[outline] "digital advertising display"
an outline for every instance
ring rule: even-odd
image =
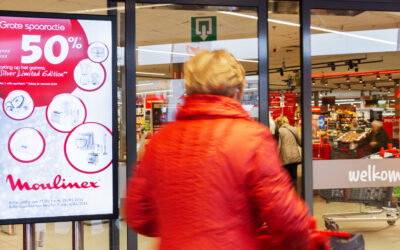
[[[117,212],[117,168],[116,79],[116,68],[115,19],[107,16],[63,15],[43,13],[0,12],[0,224],[45,222],[52,221],[116,218]]]

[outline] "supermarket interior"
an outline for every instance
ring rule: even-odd
[[[312,97],[311,103],[312,109],[312,161],[350,159],[378,159],[399,157],[400,77],[400,55],[397,48],[399,14],[394,12],[313,9],[311,13]],[[184,47],[188,40],[177,32],[167,41],[174,46],[170,65],[154,61],[149,66],[144,60],[150,60],[151,50],[161,49],[165,41],[151,41],[161,47],[151,46],[146,36],[155,37],[156,34],[145,33],[155,22],[146,22],[144,16],[151,17],[143,11],[143,23],[148,23],[149,27],[143,26],[143,34],[139,28],[137,35],[138,52],[137,105],[137,136],[139,152],[148,135],[159,129],[160,125],[172,121],[180,97],[184,94],[181,63],[186,60],[185,53],[206,48],[225,48],[232,51],[230,42],[233,36],[238,43],[237,54],[242,56],[240,49],[246,49],[245,57],[239,57],[247,73],[247,86],[242,104],[254,119],[258,120],[258,91],[257,54],[252,52],[251,39],[256,39],[256,10],[242,9],[234,13],[226,13],[223,7],[217,11],[202,10],[211,16],[215,15],[221,23],[219,39],[225,40],[226,44],[191,44]],[[339,186],[334,188],[314,188],[314,213],[320,229],[341,230],[363,234],[368,249],[398,248],[399,244],[395,235],[399,230],[394,225],[399,212],[386,203],[398,200],[399,190],[393,187],[343,188]],[[302,127],[301,102],[300,46],[299,5],[291,1],[279,1],[269,16],[269,112],[273,120],[281,116],[286,116],[290,124],[301,131]],[[173,11],[169,7],[160,10],[160,16],[170,16],[181,17],[180,6],[175,6]],[[376,136],[372,129],[378,120],[379,134],[383,141],[377,145],[371,146],[370,139]],[[298,189],[300,194],[302,187],[302,169],[298,167]],[[230,22],[235,23],[235,29],[224,29],[224,24]],[[236,28],[243,31],[242,27],[246,27],[246,33],[241,32],[239,38],[235,37]],[[159,76],[142,75],[138,72],[150,72]],[[161,27],[167,23],[167,19],[159,18]],[[341,221],[343,213],[357,213],[348,215]],[[140,10],[136,20],[142,20]],[[332,168],[338,163],[332,162]]]
[[[246,85],[242,106],[254,120],[262,122],[265,117],[272,122],[283,115],[303,135],[302,141],[311,148],[303,149],[311,158],[298,165],[297,191],[301,196],[310,195],[311,199],[306,200],[311,208],[319,230],[343,231],[363,235],[366,249],[399,249],[400,213],[397,203],[400,197],[400,172],[395,173],[400,157],[400,11],[382,11],[377,1],[367,1],[371,9],[354,7],[352,2],[347,8],[337,5],[315,8],[309,7],[309,35],[303,35],[301,5],[299,0],[267,0],[268,32],[259,31],[260,16],[257,5],[228,6],[220,0],[213,5],[181,1],[153,1],[114,1],[98,0],[82,1],[46,0],[36,4],[31,1],[0,1],[0,10],[94,15],[115,15],[117,24],[117,45],[118,125],[118,208],[124,201],[130,162],[140,160],[151,137],[166,124],[175,120],[175,115],[185,97],[183,65],[191,56],[202,50],[225,49],[232,53],[246,70]],[[35,224],[35,249],[52,250],[77,249],[156,249],[159,239],[134,234],[127,227],[121,212],[119,218],[110,220],[86,220],[81,224],[83,240],[78,248],[73,243],[76,232],[72,221]],[[0,249],[25,249],[25,224],[0,225]],[[356,167],[360,165],[382,167],[378,182],[374,183],[368,172],[363,176],[364,167]],[[262,63],[268,61],[267,81],[262,82]],[[127,23],[128,5],[133,8],[133,23]],[[132,71],[137,85],[134,91],[130,85]],[[203,23],[208,24],[196,33],[196,24]],[[132,92],[135,96],[135,106],[128,102]],[[261,96],[263,86],[268,89],[268,97]],[[128,137],[135,128],[136,134],[135,141]],[[268,49],[258,47],[267,39]],[[303,47],[304,39],[309,39],[309,47]],[[350,171],[361,175],[353,180]],[[128,57],[133,57],[133,65],[128,65]],[[301,65],[305,58],[310,58],[308,64]],[[309,72],[309,82],[303,76]],[[126,54],[135,50],[135,56]],[[305,189],[310,182],[312,189]],[[261,114],[260,110],[269,110]]]

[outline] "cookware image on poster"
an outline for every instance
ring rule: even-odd
[[[14,132],[11,136],[9,140],[8,147],[9,151],[13,158],[18,161],[26,163],[33,162],[40,158],[44,152],[45,148],[45,142],[44,138],[40,132],[35,129],[31,128],[21,128]]]
[[[90,174],[100,172],[106,169],[112,163],[112,135],[110,130],[102,124],[96,123],[85,123],[80,125],[70,132],[65,141],[65,156],[72,167],[81,172]]]
[[[6,115],[11,118],[15,120],[22,120],[28,118],[33,112],[34,108],[34,104],[32,99],[28,92],[20,90],[17,90],[10,92],[5,99],[3,104],[3,108]]]
[[[93,91],[99,89],[104,83],[106,76],[105,70],[102,64],[93,62],[89,59],[84,59],[78,63],[74,70],[74,77],[75,81],[79,88],[88,91]]]
[[[87,114],[85,105],[82,100],[70,94],[60,94],[55,97],[47,108],[46,115],[47,120],[51,127],[60,132],[69,132],[75,127],[80,124],[84,123]]]
[[[99,63],[105,61],[108,57],[109,51],[107,47],[104,43],[100,42],[94,42],[90,44],[88,48],[88,58],[94,62]]]

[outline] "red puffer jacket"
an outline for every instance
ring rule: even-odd
[[[142,235],[161,237],[160,249],[184,250],[243,250],[262,249],[257,233],[263,224],[267,226],[267,231],[277,249],[307,249],[309,240],[308,209],[292,187],[289,176],[281,166],[275,143],[267,128],[253,121],[237,101],[227,97],[212,95],[194,95],[187,98],[177,115],[177,121],[167,125],[159,132],[155,134],[146,149],[142,162],[138,165],[135,177],[130,180],[127,192],[126,209],[126,217],[128,225]]]

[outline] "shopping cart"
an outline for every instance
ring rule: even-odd
[[[356,212],[334,213],[327,213],[323,215],[325,226],[328,230],[336,231],[340,230],[337,222],[352,221],[385,221],[390,225],[394,225],[396,221],[400,218],[400,211],[396,201],[392,201],[393,187],[378,187],[376,188],[364,188],[342,189],[332,189],[320,190],[320,195],[328,202],[348,202],[364,204],[367,207],[374,207],[379,208],[376,210],[362,211],[360,205],[360,211]],[[386,212],[386,217],[376,217],[377,214],[381,214]],[[360,215],[369,217],[350,217],[353,216],[360,216]]]
[[[310,242],[309,250],[364,250],[364,245],[365,247],[363,236],[360,234],[351,235],[350,233],[346,232],[324,231],[320,231],[316,230],[316,221],[314,217],[310,217],[308,223],[309,223],[310,237]],[[261,249],[266,250],[270,250],[285,249],[277,246],[274,240],[273,236],[268,233],[268,227],[265,223],[261,228],[257,230],[258,238],[261,243]]]

